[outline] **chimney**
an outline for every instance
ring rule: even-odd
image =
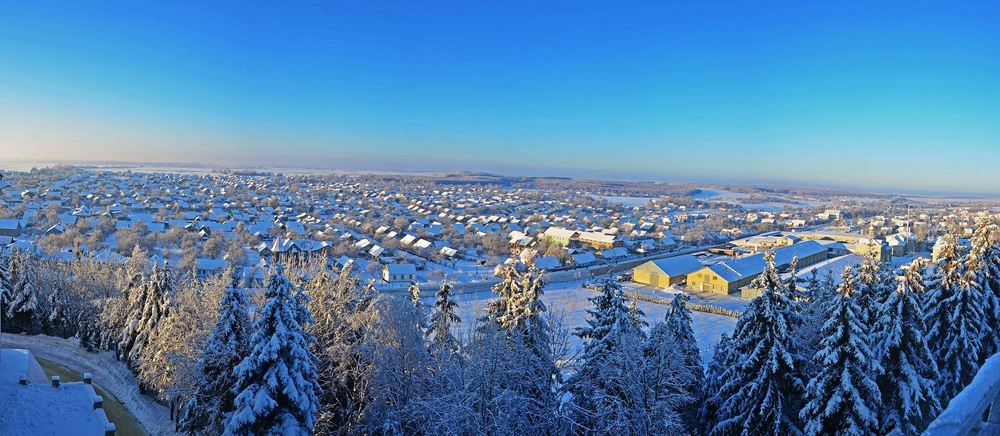
[[[58,388],[60,385],[60,377],[58,376],[52,376],[51,380],[52,382],[52,386],[56,388]]]

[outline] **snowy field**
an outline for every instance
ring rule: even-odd
[[[571,332],[576,328],[586,325],[587,315],[586,310],[592,307],[587,299],[597,295],[597,291],[584,288],[577,282],[550,284],[546,289],[542,299],[550,311],[564,314],[566,325]],[[711,359],[715,344],[723,333],[731,334],[736,324],[736,318],[699,312],[692,312],[693,326],[704,363]],[[464,328],[468,328],[483,310],[487,302],[497,297],[490,290],[476,293],[456,295],[455,299],[459,306]],[[664,320],[669,306],[641,301],[638,306],[646,315],[646,320],[651,324]],[[577,336],[571,336],[573,353],[581,351],[583,343]],[[424,297],[425,304],[433,304],[433,297]]]

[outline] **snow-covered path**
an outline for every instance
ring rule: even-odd
[[[1,342],[4,348],[21,348],[30,350],[36,357],[54,362],[80,373],[89,373],[93,375],[94,383],[113,395],[121,402],[150,435],[172,435],[174,426],[170,420],[168,409],[150,398],[139,393],[137,381],[129,370],[123,363],[115,361],[113,354],[109,352],[93,353],[80,349],[75,341],[55,337],[16,335],[3,333]]]

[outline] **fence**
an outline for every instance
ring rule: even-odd
[[[707,304],[691,303],[689,302],[685,304],[690,310],[737,318],[741,315],[740,311],[733,310]],[[630,292],[626,292],[625,295],[631,298],[656,304],[660,304],[667,305],[671,303],[671,300],[665,298],[653,297]]]

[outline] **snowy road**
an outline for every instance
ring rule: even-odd
[[[116,362],[111,352],[91,353],[80,349],[75,341],[46,336],[34,336],[14,335],[4,333],[1,341],[4,348],[21,348],[30,350],[38,358],[52,361],[80,373],[91,373],[94,379],[94,383],[113,395],[123,404],[148,433],[152,435],[173,435],[173,424],[169,419],[168,409],[149,398],[139,393],[137,382],[128,368],[120,362]]]

